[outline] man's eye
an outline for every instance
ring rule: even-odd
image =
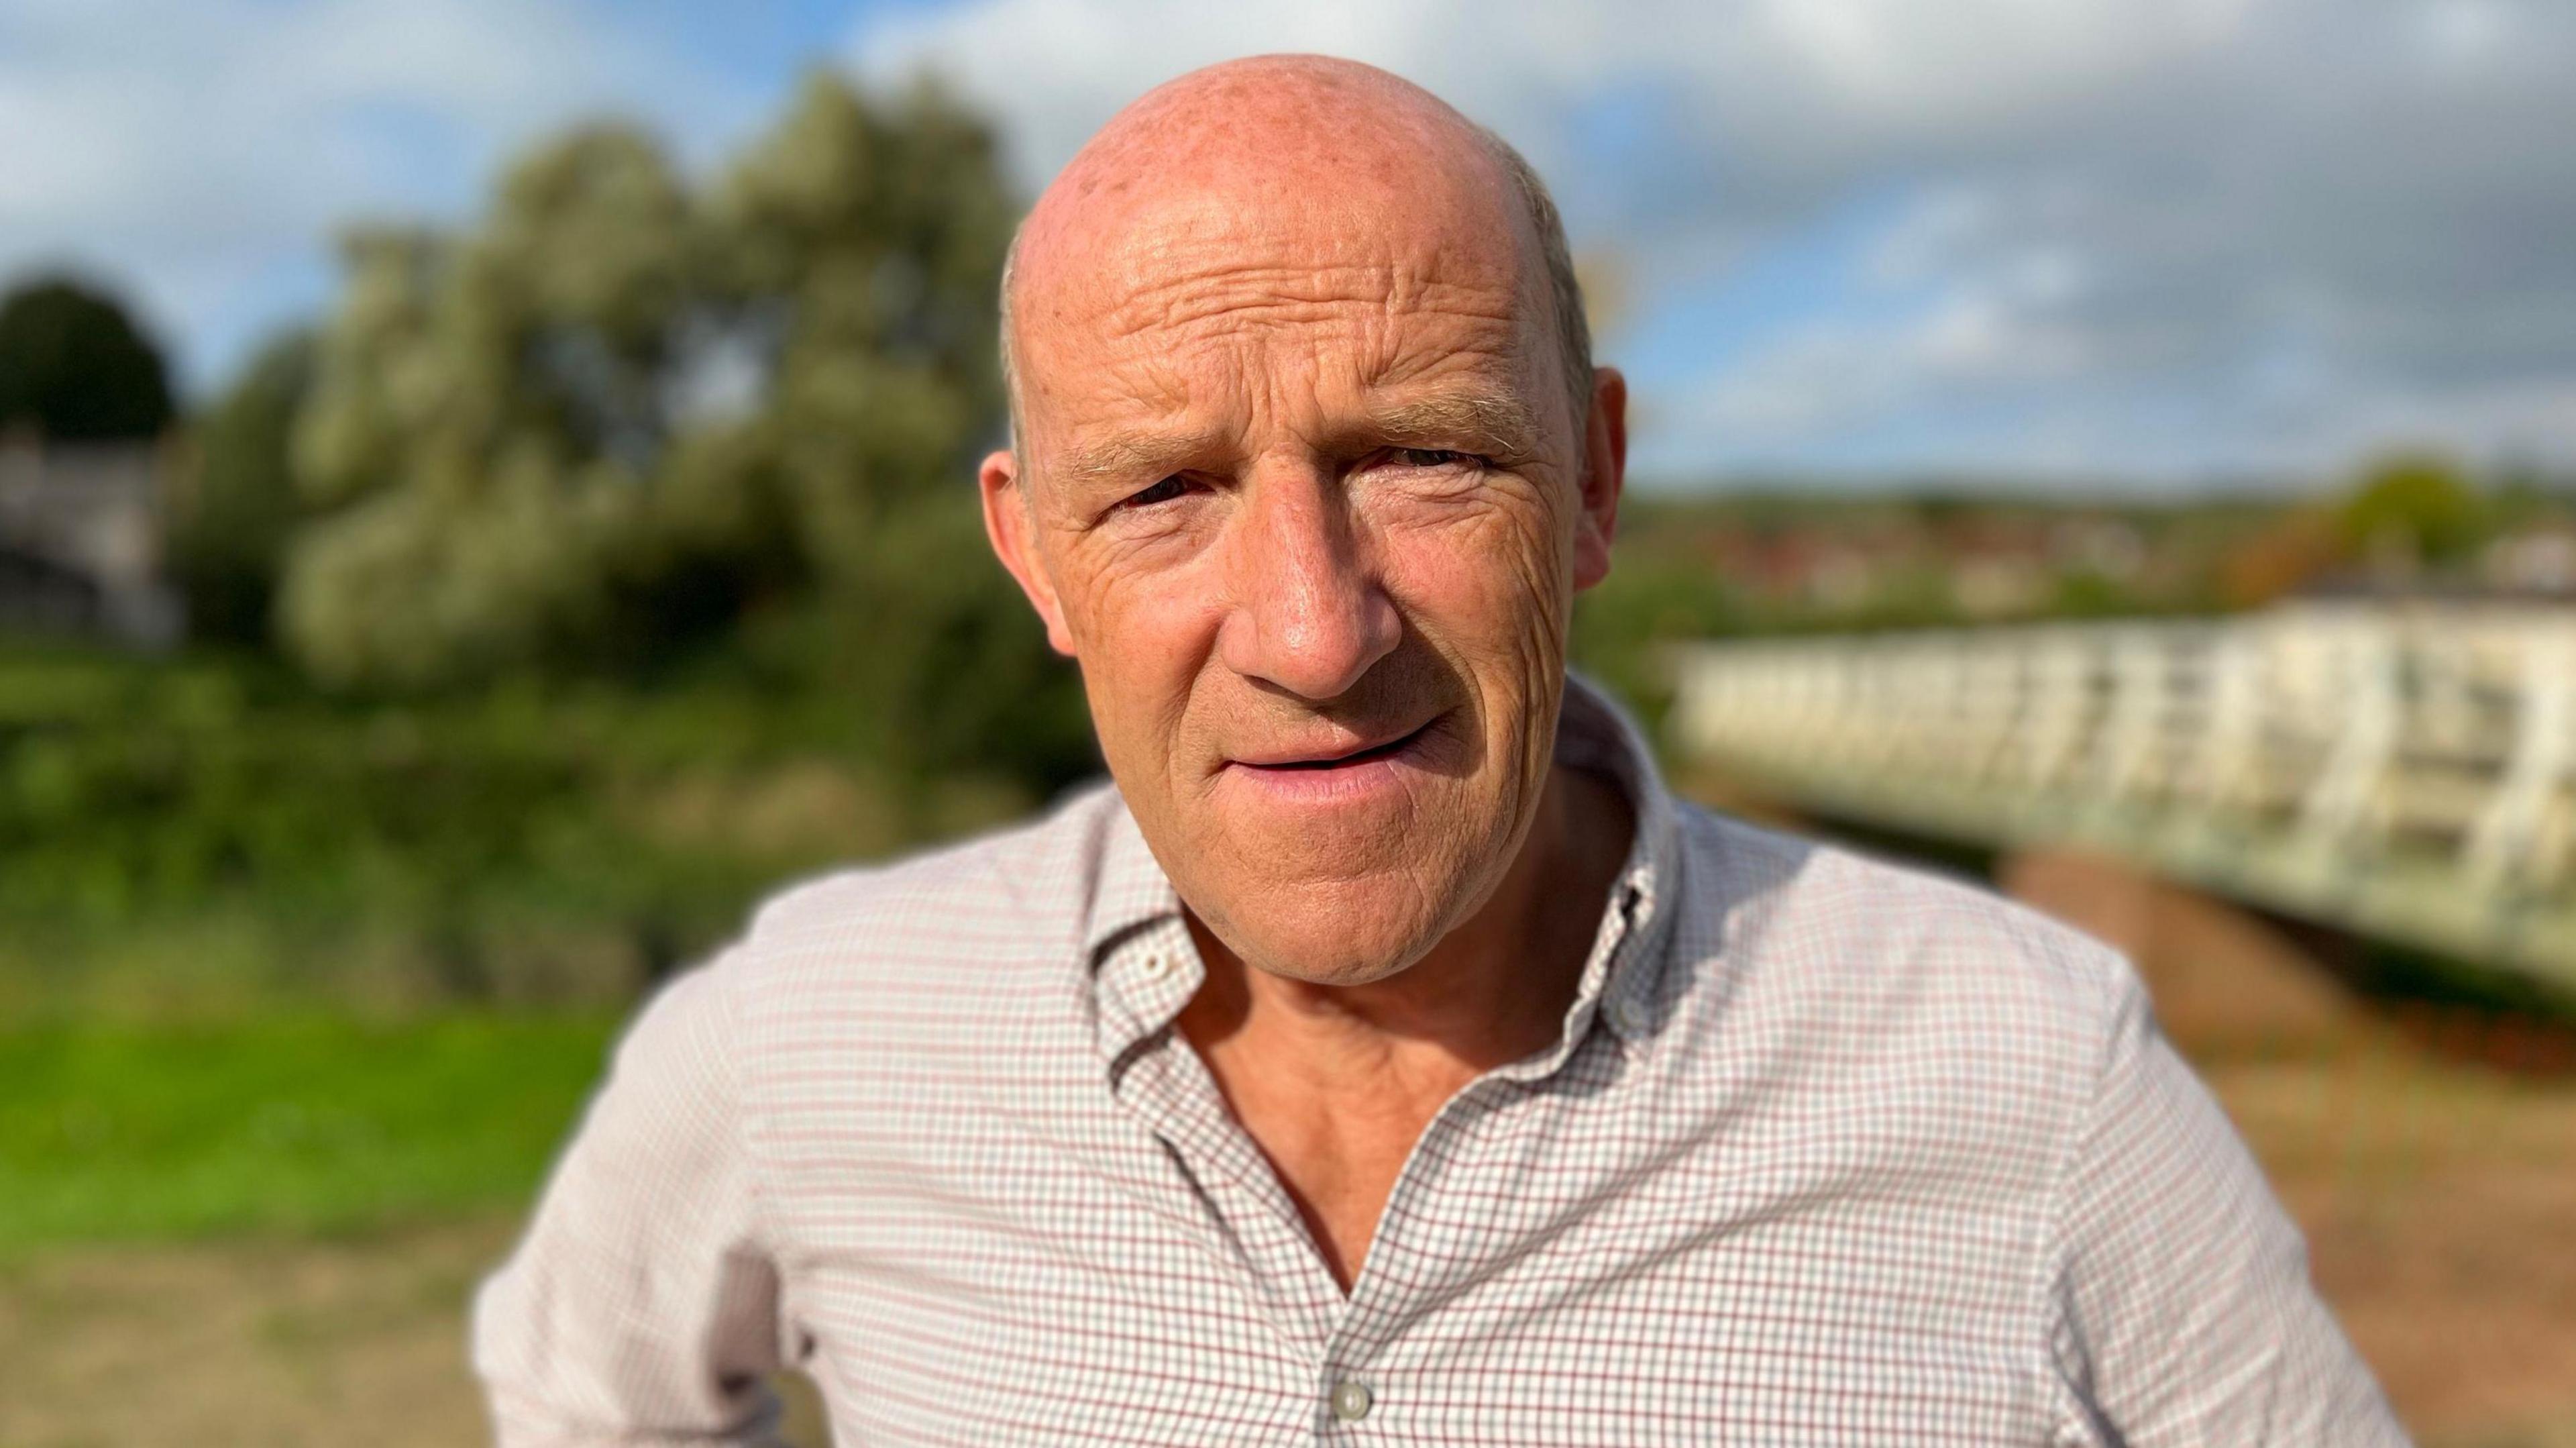
[[[1178,475],[1165,478],[1121,501],[1121,507],[1148,507],[1178,498],[1188,490],[1188,480]]]
[[[1391,460],[1402,466],[1421,468],[1438,468],[1477,465],[1481,460],[1465,452],[1445,449],[1397,448],[1390,452]]]

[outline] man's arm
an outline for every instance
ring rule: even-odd
[[[483,1285],[474,1308],[473,1352],[503,1448],[534,1445],[772,1443],[777,1408],[765,1378],[780,1365],[777,1276],[759,1232],[718,966],[680,976],[658,995],[630,1028],[512,1259]]]
[[[2072,1148],[2057,1219],[2054,1356],[2080,1442],[2109,1445],[2403,1445],[2406,1441],[2373,1379],[2310,1284],[2304,1242],[2221,1110],[2164,1039],[2138,983],[2126,970],[2091,1110]]]

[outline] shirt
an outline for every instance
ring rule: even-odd
[[[774,1430],[766,1374],[793,1365],[815,1379],[840,1444],[2401,1444],[2374,1382],[2308,1284],[2303,1244],[2220,1111],[2160,1036],[2137,979],[2114,950],[1979,889],[1706,812],[1668,794],[1633,726],[1577,679],[1562,708],[1557,757],[1620,784],[1637,829],[1559,1037],[1540,1053],[1482,1075],[1443,1106],[1405,1163],[1349,1295],[1332,1278],[1288,1196],[1172,1021],[1203,978],[1177,896],[1113,788],[1089,790],[1015,832],[789,889],[713,962],[668,984],[631,1027],[513,1257],[479,1292],[473,1346],[503,1444],[759,1443]]]

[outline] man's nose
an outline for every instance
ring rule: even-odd
[[[1345,504],[1341,484],[1318,469],[1280,469],[1252,479],[1229,541],[1233,600],[1219,639],[1220,661],[1233,670],[1312,700],[1334,699],[1350,691],[1374,664],[1396,648],[1404,626],[1392,600],[1385,592]]]

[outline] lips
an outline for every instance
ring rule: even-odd
[[[1271,749],[1255,755],[1235,758],[1228,762],[1240,767],[1269,771],[1321,771],[1353,767],[1401,753],[1422,738],[1438,720],[1433,719],[1403,732],[1376,737],[1345,735],[1336,740]]]

